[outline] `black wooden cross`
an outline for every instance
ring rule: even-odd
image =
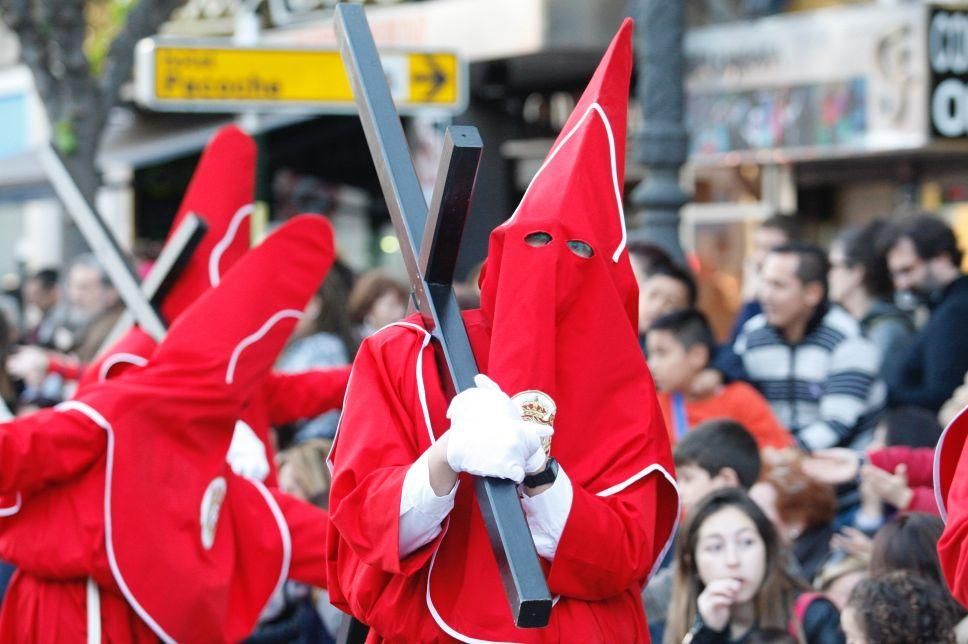
[[[188,213],[169,237],[147,275],[141,284],[141,292],[159,316],[164,326],[172,321],[162,319],[160,312],[162,302],[187,264],[198,245],[207,232],[208,226],[204,219],[193,213]],[[100,355],[115,344],[131,327],[136,322],[133,313],[126,309],[104,340],[95,355]]]
[[[61,201],[83,235],[91,251],[95,255],[131,314],[145,332],[159,343],[164,336],[167,326],[157,309],[158,304],[206,231],[207,225],[196,216],[187,217],[166,246],[167,250],[155,279],[147,285],[140,285],[133,269],[126,259],[116,239],[101,217],[80,191],[58,153],[50,145],[40,148],[40,159],[50,181]],[[148,294],[142,289],[148,285],[152,291]]]
[[[404,134],[362,6],[355,4],[339,4],[336,8],[336,29],[340,52],[350,80],[365,134],[397,235],[419,311],[434,337],[438,366],[449,395],[474,386],[473,379],[478,370],[452,288],[457,255],[476,180],[482,145],[476,127],[448,127],[429,212],[415,171]],[[476,494],[517,627],[536,628],[548,625],[552,601],[513,481],[503,479],[476,477]]]

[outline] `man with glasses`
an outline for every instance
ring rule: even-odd
[[[886,230],[880,240],[896,290],[913,296],[931,308],[930,318],[908,349],[899,356],[884,356],[887,361],[895,361],[886,366],[889,406],[917,406],[936,412],[962,382],[968,369],[968,334],[964,334],[964,323],[968,316],[968,278],[961,272],[962,252],[950,227],[935,216],[921,215],[900,220]]]

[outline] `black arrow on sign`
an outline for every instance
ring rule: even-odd
[[[438,65],[436,61],[436,56],[428,54],[424,54],[423,56],[431,70],[430,74],[420,74],[412,76],[412,81],[421,83],[428,82],[431,84],[431,89],[424,95],[424,100],[430,100],[437,94],[447,81],[447,76],[444,72]]]

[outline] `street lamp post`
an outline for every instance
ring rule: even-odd
[[[679,238],[679,209],[690,199],[679,184],[679,170],[687,158],[688,135],[684,123],[684,67],[683,36],[685,28],[685,3],[680,0],[637,0],[636,7],[638,28],[636,37],[637,93],[643,115],[643,125],[637,136],[637,161],[647,167],[646,179],[634,189],[631,195],[633,215],[630,239],[649,241],[661,246],[677,261],[682,262],[684,257]]]

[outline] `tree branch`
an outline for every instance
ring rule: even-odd
[[[160,26],[166,21],[174,10],[185,2],[185,0],[141,0],[129,13],[124,26],[112,42],[105,60],[104,72],[100,81],[100,89],[103,99],[102,110],[106,113],[117,101],[121,86],[131,78],[134,61],[134,48],[139,40],[155,34]]]
[[[38,93],[45,103],[52,95],[56,84],[50,72],[47,59],[48,36],[39,29],[32,11],[32,4],[30,0],[0,0],[0,14],[8,29],[17,35],[22,59],[32,73]]]

